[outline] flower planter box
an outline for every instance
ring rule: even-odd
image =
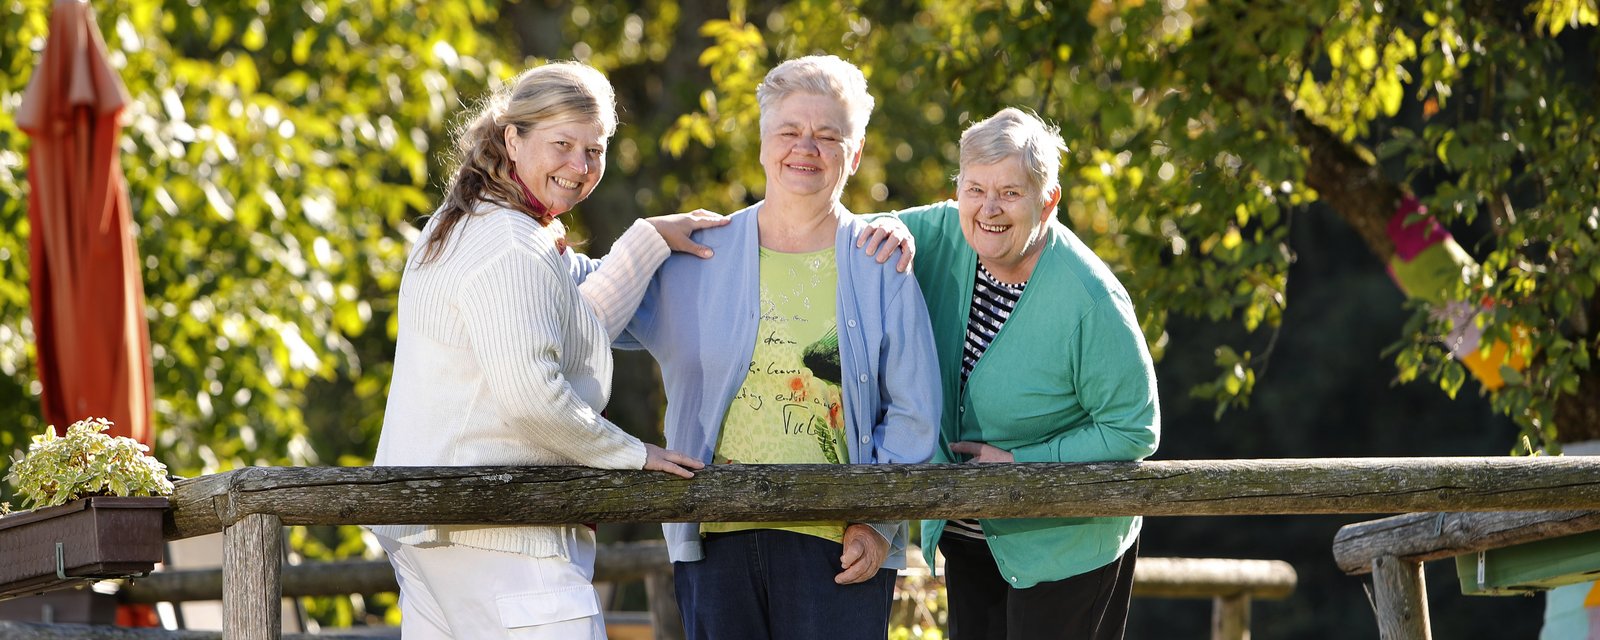
[[[39,593],[74,586],[86,580],[129,577],[149,573],[163,557],[162,520],[169,501],[164,497],[91,497],[63,505],[33,510],[0,517],[0,599]]]

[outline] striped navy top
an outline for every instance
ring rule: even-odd
[[[969,314],[961,371],[961,380],[963,388],[970,373],[1015,308],[1027,282],[1016,284],[1002,282],[989,273],[980,263],[977,270]],[[980,540],[984,539],[980,524],[976,519],[948,520],[945,531],[951,534]]]

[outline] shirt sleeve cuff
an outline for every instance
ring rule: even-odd
[[[671,253],[665,240],[651,223],[642,218],[636,220],[614,244],[612,251],[614,253],[620,248],[625,250],[629,255],[634,255],[641,264],[658,265]]]

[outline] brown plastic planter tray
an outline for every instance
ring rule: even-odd
[[[0,517],[0,599],[70,587],[89,579],[120,578],[149,573],[163,557],[162,518],[169,501],[164,497],[92,497],[66,504]]]

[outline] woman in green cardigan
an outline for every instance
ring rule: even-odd
[[[916,241],[916,274],[929,307],[940,361],[944,406],[940,445],[933,462],[1088,462],[1141,460],[1155,452],[1159,437],[1159,408],[1152,362],[1128,294],[1105,263],[1055,217],[1062,190],[1057,178],[1064,145],[1057,131],[1032,114],[1006,109],[966,130],[961,139],[955,200],[898,212]],[[922,524],[922,544],[931,566],[935,546],[945,557],[952,640],[1026,639],[1121,639],[1125,625],[1141,517],[933,521]]]

